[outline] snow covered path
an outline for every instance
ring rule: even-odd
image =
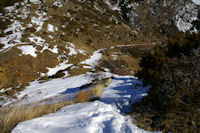
[[[111,83],[108,87],[104,88],[104,90],[100,97],[100,101],[104,102],[104,103],[113,105],[123,113],[129,113],[131,110],[131,105],[132,103],[140,101],[143,97],[147,95],[147,92],[149,88],[147,85],[147,87],[143,87],[141,81],[131,76],[117,76],[116,74]]]
[[[145,133],[147,132],[141,129],[140,129],[131,123],[131,119],[127,117],[123,116],[118,112],[120,111],[116,109],[111,105],[109,105],[99,101],[94,101],[96,102],[85,103],[81,103],[73,105],[68,106],[61,109],[57,112],[53,114],[46,115],[42,117],[38,118],[28,121],[20,123],[12,132],[13,133]]]
[[[105,88],[99,100],[94,102],[74,104],[74,105],[67,106],[59,110],[58,112],[40,117],[35,119],[19,123],[14,129],[12,133],[68,133],[146,133],[147,131],[140,129],[132,123],[132,118],[128,117],[121,114],[130,111],[131,106],[130,103],[140,100],[145,95],[149,87],[143,88],[139,86],[143,83],[131,76],[121,76],[115,75],[110,85]]]

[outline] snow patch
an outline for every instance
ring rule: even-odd
[[[102,14],[106,11],[102,9],[96,1],[94,4],[94,8]]]
[[[111,4],[109,0],[104,0],[104,2],[108,5],[111,10],[121,11],[119,10],[121,10],[119,6],[118,7],[119,4],[119,0],[116,4],[112,5],[114,4]]]
[[[56,44],[53,49],[49,49],[51,48],[47,49],[53,53],[58,54],[58,48]]]
[[[192,2],[198,5],[200,5],[200,0],[192,0]]]
[[[89,66],[85,66],[84,64],[83,68],[88,69],[92,69],[94,67]]]
[[[33,34],[30,35],[33,37],[29,37],[30,42],[32,42],[36,44],[36,45],[43,46],[43,45],[45,42],[45,40],[40,37],[36,36]]]
[[[197,5],[193,4],[194,3],[190,3],[188,4],[187,4],[184,6],[176,10],[178,11],[175,17],[175,22],[179,31],[185,32],[190,30],[192,27],[192,23],[191,25],[192,21],[199,19],[197,18],[198,14],[198,9]]]
[[[73,65],[74,64],[67,64],[66,65],[67,61],[63,61],[65,62],[59,64],[54,68],[46,68],[49,70],[47,74],[45,75],[50,76],[55,75],[58,71],[63,70],[64,70],[69,67]]]
[[[37,51],[36,48],[31,45],[27,45],[25,46],[18,46],[17,48],[21,50],[22,52],[23,53],[19,55],[21,56],[22,55],[24,54],[25,55],[30,55],[34,57],[37,57],[37,54],[35,52]]]
[[[30,2],[36,4],[40,4],[42,2],[39,0],[29,0]]]
[[[71,98],[75,96],[75,92],[77,92],[78,91],[80,86],[90,83],[93,79],[93,77],[89,74],[86,74],[77,76],[73,77],[70,77],[63,79],[62,78],[54,79],[51,80],[43,83],[38,82],[40,81],[35,81],[31,82],[29,86],[27,87],[17,95],[18,99],[22,99],[21,103],[19,104],[27,104],[37,102],[48,98],[52,98],[53,99],[53,97],[59,96],[61,100],[66,99],[73,100],[69,98]],[[57,102],[60,99],[58,98],[57,98],[53,100],[55,100],[50,102]],[[28,96],[27,99],[23,100],[22,100],[23,98],[24,96]],[[68,67],[66,66],[68,65],[63,63],[63,66]],[[9,101],[5,102],[4,103],[4,104],[10,103]],[[50,72],[49,74],[51,74]],[[54,72],[55,74],[55,71]]]
[[[50,46],[46,43],[43,45],[43,49],[39,52],[42,53],[46,50],[48,50],[52,52],[53,53],[58,54],[59,52],[58,53],[59,50],[57,46],[58,45],[54,45],[53,49],[48,47]]]
[[[31,21],[32,23],[33,24],[38,26],[36,29],[37,32],[41,30],[43,26],[44,22],[45,21],[49,18],[45,17],[47,16],[47,13],[40,11],[36,11],[36,15],[37,13],[38,17],[33,16],[35,17],[32,17]]]
[[[104,88],[103,92],[99,98],[102,102],[113,105],[118,108],[121,112],[126,113],[130,113],[132,109],[131,107],[132,104],[139,101],[145,96],[147,96],[147,91],[149,90],[149,86],[145,87],[142,86],[142,81],[141,81],[136,78],[132,76],[123,76],[113,75],[114,79],[113,77],[112,81],[108,87]],[[139,86],[134,86],[137,84]]]
[[[83,54],[84,56],[86,52],[83,50],[77,49],[75,45],[73,43],[67,42],[68,46],[66,46],[66,49],[70,49],[68,50],[70,51],[68,55],[70,56],[75,55],[77,55],[79,53]]]
[[[47,36],[51,39],[53,39],[55,38],[51,35],[49,35]]]
[[[89,57],[91,58],[84,60],[86,61],[82,61],[81,64],[87,64],[93,66],[97,65],[99,61],[99,59],[100,61],[102,57],[102,53],[100,53],[100,50],[98,50],[94,52],[92,56]]]
[[[47,30],[50,32],[54,32],[54,26],[52,24],[48,24],[48,26]]]
[[[19,21],[15,20],[4,32],[5,33],[9,33],[10,31],[10,34],[5,36],[6,37],[0,37],[0,43],[6,45],[3,47],[4,48],[0,50],[0,52],[8,48],[12,47],[21,43],[21,40],[23,32],[25,28],[26,27],[23,27]]]
[[[61,0],[57,0],[52,4],[55,6],[59,7],[63,7],[64,5],[64,4]]]

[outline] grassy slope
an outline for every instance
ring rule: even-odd
[[[67,4],[60,8],[53,6],[53,1],[48,0],[43,3],[43,7],[46,11],[49,17],[45,22],[41,31],[36,33],[34,25],[32,28],[26,28],[24,34],[21,40],[25,42],[29,42],[28,38],[29,38],[32,33],[45,39],[49,46],[53,48],[57,44],[59,49],[59,55],[63,52],[69,53],[69,51],[65,49],[66,42],[69,41],[75,44],[77,48],[85,50],[88,54],[87,56],[81,55],[73,56],[69,56],[69,63],[76,64],[85,59],[89,57],[93,52],[96,49],[108,47],[115,45],[127,43],[131,43],[136,41],[135,35],[129,26],[127,26],[126,22],[122,20],[117,12],[110,10],[108,6],[104,3],[98,1],[98,5],[107,12],[101,13],[94,8],[94,3],[89,3],[87,2],[81,3],[74,0],[67,2]],[[14,87],[12,88],[18,89],[15,87],[22,83],[22,87],[31,81],[36,79],[40,76],[38,72],[46,73],[47,71],[46,67],[55,67],[59,63],[57,59],[57,54],[52,53],[48,51],[41,53],[37,53],[39,57],[35,58],[28,55],[26,56],[18,56],[21,51],[14,47],[9,51],[0,55],[1,61],[0,59],[1,68],[0,66],[2,80],[0,82],[0,87],[3,88]],[[25,24],[22,26],[27,27],[25,25],[31,21],[31,16],[36,16],[35,12],[39,7],[39,5],[32,4],[29,8],[30,12],[27,19],[16,18],[19,21]],[[52,24],[57,27],[58,27],[59,31],[55,33],[48,33],[46,30],[48,23]],[[77,75],[83,73],[89,70],[85,70],[80,67],[78,70],[69,70],[71,75]],[[43,48],[32,43],[29,44],[36,46],[37,50],[41,50]],[[24,7],[19,5],[18,9],[20,13]],[[56,41],[49,39],[48,35],[52,35]],[[72,20],[68,17],[66,17],[68,12],[69,14],[70,12]],[[64,28],[61,26],[68,23]],[[116,19],[111,20],[109,19],[113,17]],[[26,64],[25,66],[22,64]]]

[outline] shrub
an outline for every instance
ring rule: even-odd
[[[171,132],[183,132],[186,128],[190,130],[195,132],[200,130],[200,124],[198,119],[200,116],[198,110],[200,106],[200,86],[200,53],[199,42],[200,34],[195,35],[185,34],[178,33],[175,37],[169,37],[168,45],[166,47],[156,46],[153,51],[147,53],[142,59],[140,65],[142,69],[137,73],[137,76],[144,81],[145,84],[149,84],[152,86],[148,93],[149,95],[140,103],[135,104],[133,112],[140,114],[140,118],[137,118],[138,120],[143,119],[149,119],[153,122],[148,126],[152,129],[157,130],[162,130],[165,132],[173,131]],[[184,120],[186,116],[188,119],[189,117],[188,121]],[[198,118],[195,117],[198,116]]]
[[[93,42],[93,40],[92,39],[88,39],[86,43],[87,45],[91,45]]]
[[[126,69],[127,63],[123,60],[111,60],[105,59],[107,60],[103,60],[101,63],[101,65],[105,67],[106,68],[110,69],[112,73],[119,74],[120,75],[124,75],[129,73]]]

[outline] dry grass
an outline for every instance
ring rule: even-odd
[[[86,91],[81,91],[77,93],[76,98],[76,102],[80,103],[92,101],[90,100],[94,99],[98,99],[102,92],[104,87],[106,86],[103,84],[98,84],[96,85],[95,85],[88,90]]]
[[[103,92],[103,88],[105,88],[105,84],[97,84],[95,85],[89,90],[91,94],[91,97],[94,98],[98,98],[101,94]]]
[[[108,78],[105,82],[105,85],[106,87],[109,86],[110,82],[111,84],[112,78]]]
[[[28,120],[39,117],[43,115],[56,112],[58,110],[63,107],[74,103],[73,101],[69,101],[67,102],[62,102],[53,104],[45,105],[37,105],[29,107],[20,107],[18,106],[3,110],[0,111],[0,132],[3,133],[10,133],[15,126],[20,122]]]
[[[102,92],[103,92],[103,88],[107,87],[111,82],[112,80],[113,79],[109,78],[105,80],[104,80],[100,83],[96,83],[96,84],[91,86],[87,91],[81,91],[77,93],[76,98],[76,102],[88,102],[95,99],[98,99]]]
[[[76,98],[76,102],[83,103],[84,102],[88,102],[90,99],[90,95],[89,91],[80,91],[79,93],[78,91]]]
[[[74,102],[76,101],[77,103],[84,102],[88,102],[93,99],[98,98],[101,94],[104,88],[109,85],[112,79],[111,78],[104,80],[100,81],[100,83],[96,83],[96,84],[91,86],[87,91],[80,91],[76,96],[76,100],[71,101],[66,101],[52,104],[42,105],[34,105],[27,107],[23,107],[17,106],[5,109],[6,110],[0,110],[0,133],[10,133],[15,126],[19,123],[23,121],[30,120],[34,118],[40,117],[47,114],[52,113],[54,113],[61,108],[68,105],[76,103]]]

